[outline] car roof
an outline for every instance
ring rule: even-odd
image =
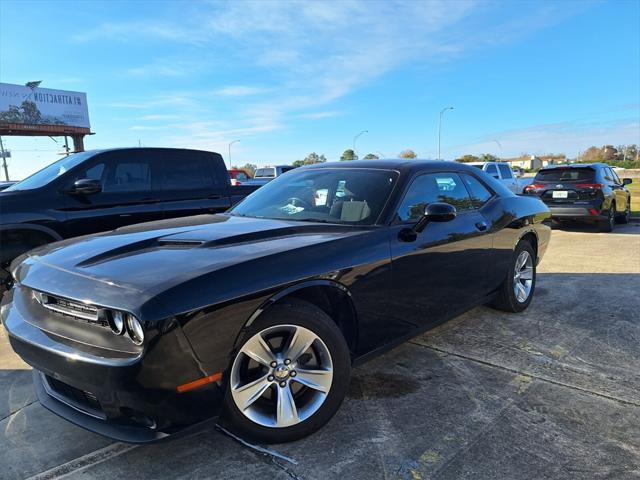
[[[76,152],[81,153],[99,154],[108,152],[129,151],[178,151],[197,152],[217,155],[221,155],[219,153],[210,151],[195,149],[178,148],[168,147],[121,147],[117,148],[113,148],[97,149],[87,150],[83,152]]]
[[[477,168],[453,161],[413,159],[378,159],[374,160],[335,161],[301,167],[301,169],[334,168],[356,168],[371,169],[396,170],[403,174],[418,171],[438,171],[443,169],[457,171],[468,171],[477,172]]]
[[[609,167],[609,165],[605,163],[597,162],[599,163],[581,164],[565,164],[549,165],[545,167],[541,168],[541,170],[548,170],[560,168],[584,168],[605,167]]]

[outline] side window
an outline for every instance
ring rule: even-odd
[[[474,177],[466,174],[462,174],[461,176],[469,192],[471,198],[471,202],[474,208],[479,208],[483,205],[492,197],[492,193],[478,180]]]
[[[106,177],[103,181],[103,192],[147,191],[151,189],[152,182],[151,173],[151,167],[149,161],[132,159],[128,160],[124,159],[122,161],[110,164]]]
[[[103,175],[105,168],[105,163],[99,163],[88,169],[80,176],[84,178],[102,181],[103,179]]]
[[[489,164],[486,169],[486,173],[487,173],[490,175],[494,176],[498,175],[498,172],[496,166],[493,164]]]
[[[181,152],[173,152],[166,155],[163,165],[163,174],[160,186],[160,190],[198,190],[210,188],[213,186],[211,171],[209,164],[204,156],[189,154],[184,154]]]
[[[448,203],[454,206],[459,211],[469,210],[474,208],[470,197],[462,181],[458,175],[454,173],[439,173],[435,174],[423,174],[414,179],[405,196],[397,213],[398,218],[402,221],[414,220],[417,221],[422,215],[426,206],[431,203],[440,202]]]
[[[609,181],[613,181],[613,177],[611,173],[611,170],[607,167],[606,167],[602,169],[602,173],[605,180]]]
[[[240,181],[245,181],[249,179],[249,177],[243,172],[237,172],[236,175],[236,179]]]
[[[498,164],[498,168],[500,172],[503,179],[507,179],[512,178],[512,175],[511,170],[509,166],[505,164]]]
[[[622,182],[618,176],[615,170],[616,169],[611,168],[612,175],[615,182],[617,184],[621,185],[622,183]]]

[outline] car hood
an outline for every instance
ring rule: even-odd
[[[220,272],[215,288],[224,288],[225,273],[239,264],[251,266],[257,260],[363,233],[366,229],[348,226],[237,217],[226,215],[202,215],[197,216],[136,225],[109,232],[58,242],[33,250],[13,263],[13,275],[20,284],[56,295],[80,300],[85,299],[108,307],[121,308],[123,304],[135,309],[143,302],[166,290],[200,276]]]

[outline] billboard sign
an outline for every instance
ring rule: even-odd
[[[21,125],[33,127],[40,126],[64,126],[90,129],[87,102],[85,93],[17,85],[0,83],[0,127],[4,125]]]

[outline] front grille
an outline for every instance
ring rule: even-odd
[[[59,400],[75,408],[84,412],[100,418],[105,418],[101,405],[96,396],[92,393],[76,388],[45,374],[46,381],[50,389],[50,393]]]
[[[58,314],[105,327],[109,327],[105,316],[101,314],[100,309],[96,306],[66,299],[41,292],[35,291],[33,293],[35,299],[45,308]]]

